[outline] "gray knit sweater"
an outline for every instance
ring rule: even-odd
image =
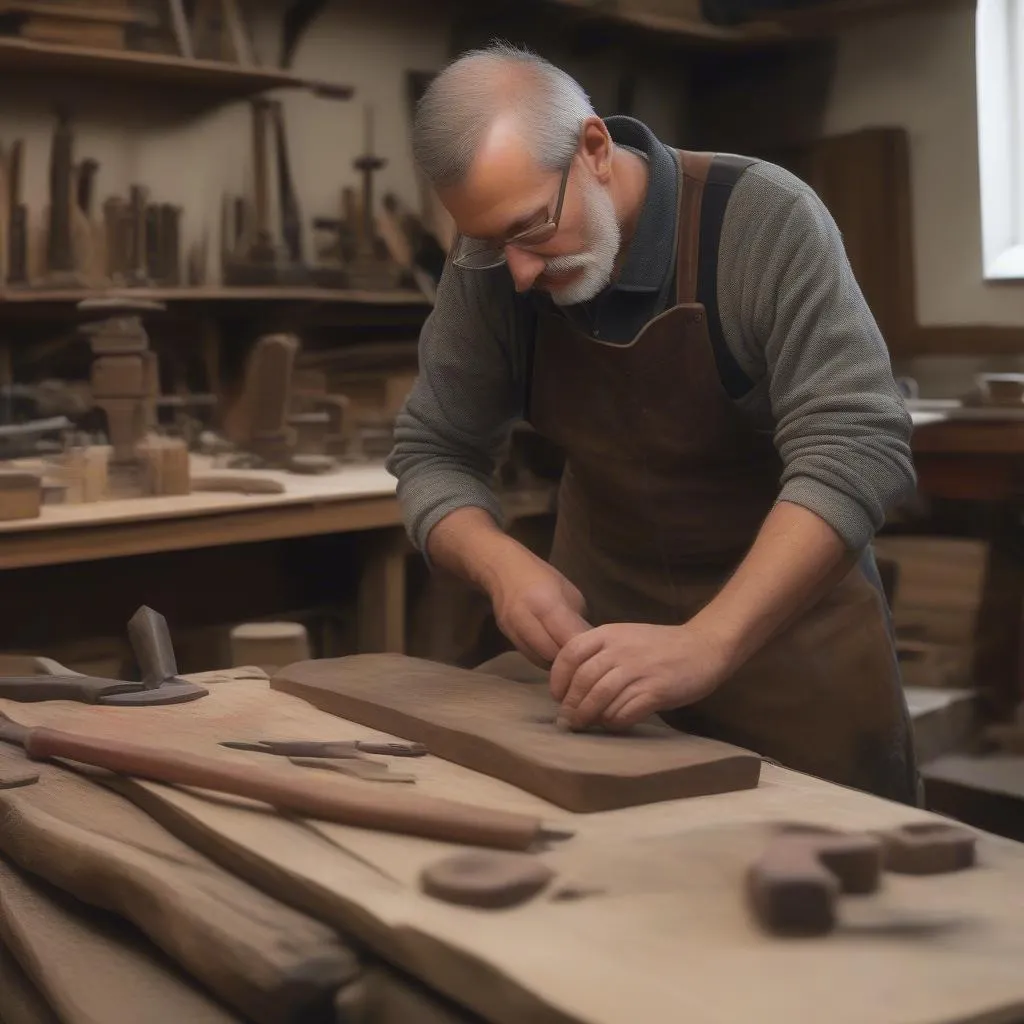
[[[817,512],[854,550],[867,546],[892,504],[911,495],[916,483],[910,447],[911,421],[894,382],[887,348],[849,266],[840,232],[811,187],[777,165],[759,160],[743,172],[730,197],[723,224],[718,267],[718,303],[725,343],[752,386],[734,401],[758,427],[771,430],[784,465],[779,498]],[[386,465],[398,482],[397,490],[410,540],[422,551],[431,528],[444,516],[465,505],[483,508],[502,524],[500,506],[493,489],[493,468],[514,422],[522,417],[529,349],[537,313],[529,296],[516,295],[507,268],[468,272],[448,265],[420,339],[418,379],[397,420],[394,447]],[[629,118],[608,118],[612,138],[647,157],[650,171],[646,203],[617,283],[592,302],[568,311],[581,325],[591,324],[598,308],[602,340],[629,341],[648,319],[672,303],[672,245],[676,188],[674,157],[643,125]]]

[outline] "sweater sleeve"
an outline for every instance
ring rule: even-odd
[[[720,255],[719,299],[724,331],[739,361],[761,379],[771,411],[775,443],[784,463],[779,499],[807,507],[832,526],[851,549],[864,548],[883,523],[889,507],[912,494],[916,484],[911,448],[912,421],[895,383],[887,347],[851,269],[837,225],[816,193],[799,179],[773,164],[759,163],[747,170],[734,188],[724,222]]]
[[[486,510],[502,526],[501,506],[492,484],[496,461],[521,410],[524,337],[523,311],[504,268],[481,272],[460,270],[447,264],[439,284],[435,305],[420,332],[418,377],[396,420],[393,448],[385,464],[397,481],[397,492],[406,529],[413,544],[423,552],[430,531],[443,517],[461,507],[474,506]]]

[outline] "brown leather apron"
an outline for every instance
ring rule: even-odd
[[[650,321],[630,344],[608,344],[587,335],[554,310],[540,312],[534,353],[528,418],[536,430],[560,446],[566,455],[551,562],[583,592],[592,624],[622,621],[682,624],[709,602],[746,553],[777,498],[782,465],[770,431],[755,430],[737,410],[721,385],[703,306],[696,301],[701,200],[711,155],[681,152],[676,305]],[[674,727],[736,743],[791,768],[903,802],[919,802],[909,719],[894,652],[887,610],[880,588],[869,581],[862,563],[807,612],[778,634],[705,701],[661,714]]]

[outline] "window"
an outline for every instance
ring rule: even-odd
[[[978,0],[976,34],[977,91],[984,275],[987,280],[1024,279],[1024,90],[1024,0]]]

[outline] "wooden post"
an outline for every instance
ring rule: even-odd
[[[404,530],[397,528],[369,536],[365,545],[366,554],[361,573],[358,602],[358,648],[361,653],[404,653],[406,626],[406,559],[410,549]]]

